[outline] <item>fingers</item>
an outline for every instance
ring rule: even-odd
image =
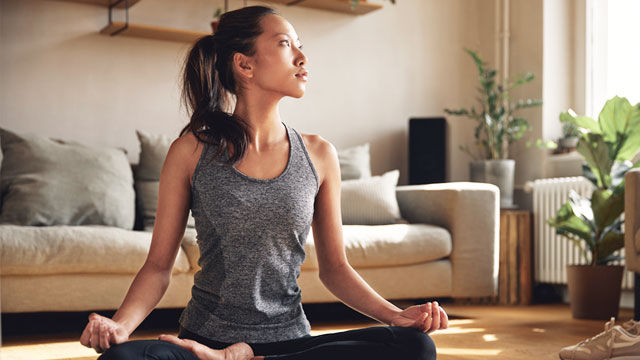
[[[100,334],[98,321],[92,321],[91,324],[91,330],[90,345],[96,352],[101,353],[100,342],[99,336]]]
[[[193,353],[195,353],[195,346],[200,343],[198,343],[192,340],[188,339],[181,339],[173,335],[162,334],[157,338],[160,340],[169,342],[179,346]]]
[[[442,307],[440,307],[439,310],[440,310],[441,324],[440,329],[444,329],[448,328],[448,316]]]
[[[426,307],[426,317],[423,323],[422,329],[420,329],[424,332],[428,332],[431,327],[433,318],[431,312],[432,314],[432,304],[427,302]]]
[[[439,310],[440,308],[437,302],[433,302],[432,305],[432,323],[430,329],[430,331],[434,331],[440,328],[440,312]]]
[[[104,351],[110,347],[109,342],[110,332],[106,325],[103,322],[100,326],[100,336],[99,334],[100,341],[100,345],[103,351]]]
[[[80,342],[83,346],[87,347],[91,347],[90,344],[90,339],[91,333],[90,331],[92,323],[88,323],[80,337]]]

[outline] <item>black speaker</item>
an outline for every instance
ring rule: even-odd
[[[440,183],[446,181],[446,122],[445,118],[439,117],[431,118],[410,118],[409,123],[409,185],[417,184]]]

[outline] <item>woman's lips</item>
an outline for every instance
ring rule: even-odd
[[[295,75],[297,78],[303,81],[307,81],[308,77],[308,73],[305,69],[305,71],[299,73]]]

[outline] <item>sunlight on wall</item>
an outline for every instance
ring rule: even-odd
[[[640,64],[640,33],[638,29],[637,18],[640,13],[640,1],[634,0],[609,0],[608,4],[607,27],[608,32],[607,37],[607,60],[606,93],[607,99],[617,95],[628,98],[632,105],[640,102],[640,68],[637,64]]]

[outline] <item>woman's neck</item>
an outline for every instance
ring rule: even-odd
[[[249,148],[259,153],[262,149],[267,149],[272,146],[280,145],[283,141],[287,141],[286,130],[282,124],[279,112],[278,101],[267,101],[263,100],[255,100],[251,102],[242,101],[238,101],[233,114],[242,118],[250,125],[249,134],[250,139]]]

